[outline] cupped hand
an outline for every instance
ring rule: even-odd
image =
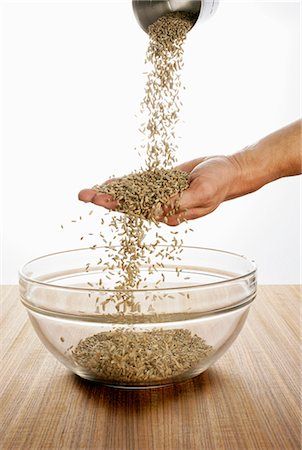
[[[234,184],[238,178],[238,167],[235,161],[232,157],[222,156],[211,156],[192,160],[176,167],[190,174],[189,179],[189,187],[180,195],[173,197],[164,209],[163,215],[158,219],[172,226],[177,225],[185,220],[192,220],[207,215],[216,209],[222,201],[235,197],[232,193]],[[98,193],[92,189],[84,189],[79,194],[79,200],[86,202],[91,202],[95,204],[106,208],[112,210],[116,209],[118,204],[114,201],[110,195]],[[178,199],[178,209],[176,214],[171,214],[175,204]],[[107,182],[113,181],[109,179]]]
[[[179,208],[176,214],[169,216],[169,212],[165,211],[166,216],[165,223],[173,226],[185,220],[192,220],[206,215],[212,212],[224,201],[233,198],[233,188],[239,177],[239,168],[233,158],[225,156],[214,156],[212,157],[206,157],[193,160],[180,165],[177,168],[186,172],[190,173],[189,180],[189,188],[184,191],[180,196],[179,203]],[[171,199],[170,204],[173,206],[177,197]]]

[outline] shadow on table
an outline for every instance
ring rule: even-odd
[[[73,374],[67,374],[71,379],[73,386],[89,403],[92,402],[95,406],[117,410],[121,413],[130,414],[141,413],[145,409],[149,410],[157,407],[161,405],[176,404],[184,401],[189,403],[191,399],[197,395],[202,396],[204,392],[211,386],[211,391],[216,387],[223,385],[225,378],[229,378],[228,374],[223,372],[217,368],[209,368],[209,369],[193,379],[164,387],[145,389],[122,389],[109,387],[90,381],[81,378]]]

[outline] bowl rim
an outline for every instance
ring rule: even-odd
[[[152,292],[175,291],[175,290],[179,291],[191,289],[200,289],[202,288],[219,286],[243,279],[251,276],[257,274],[257,266],[254,260],[240,254],[234,252],[223,250],[206,247],[190,246],[181,246],[185,249],[202,250],[213,252],[220,253],[237,257],[252,265],[252,269],[243,274],[225,280],[215,281],[210,283],[196,284],[186,284],[176,287],[165,287],[138,289],[102,289],[90,286],[85,287],[81,287],[58,285],[38,280],[30,277],[24,274],[24,269],[30,264],[49,257],[74,252],[89,250],[92,248],[88,247],[70,249],[51,253],[34,258],[22,265],[18,272],[19,276],[19,285],[21,280],[23,280],[32,284],[51,288],[61,290],[85,292],[106,292],[110,293],[119,292],[131,292],[135,293],[144,292]],[[103,248],[107,248],[107,246],[97,246],[96,249]],[[167,245],[160,245],[157,247],[167,247]]]

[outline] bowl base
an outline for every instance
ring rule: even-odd
[[[102,386],[115,389],[126,390],[137,390],[158,389],[168,387],[175,385],[183,384],[199,376],[202,372],[198,373],[184,379],[177,380],[168,382],[168,383],[144,385],[130,385],[116,384],[100,380],[100,379],[91,376],[80,374],[74,372],[77,377],[83,379],[96,383]]]

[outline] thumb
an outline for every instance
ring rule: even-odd
[[[181,170],[188,173],[192,172],[195,167],[206,160],[208,158],[206,157],[200,157],[202,158],[197,158],[193,160],[183,163],[177,166],[176,165],[176,169]]]

